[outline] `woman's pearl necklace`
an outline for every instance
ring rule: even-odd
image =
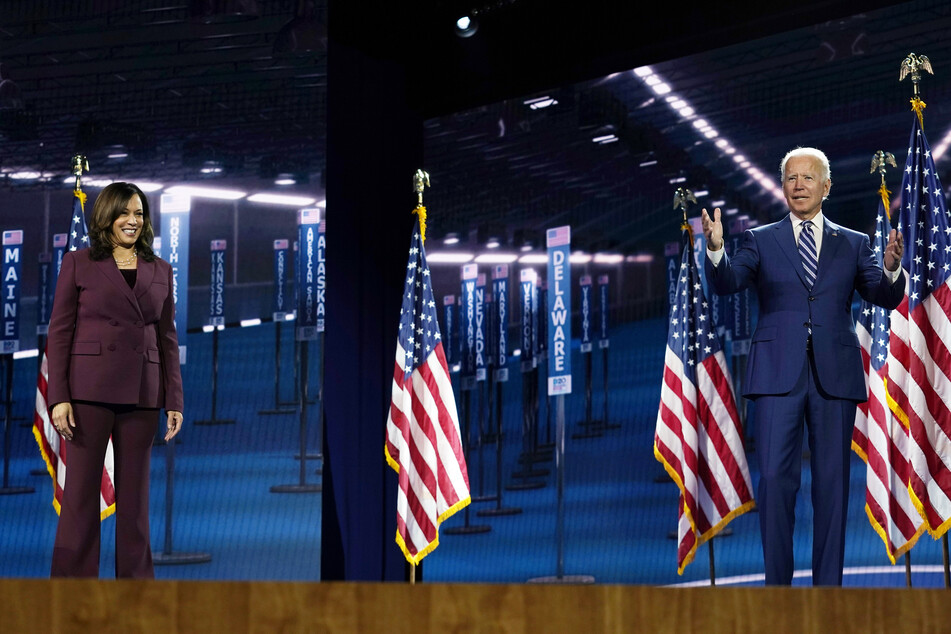
[[[125,266],[129,265],[135,261],[137,256],[137,253],[135,249],[133,249],[132,254],[125,260],[120,260],[114,257],[115,262],[119,266]]]

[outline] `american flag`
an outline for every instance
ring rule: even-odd
[[[909,491],[928,531],[936,538],[944,534],[951,523],[951,399],[951,320],[951,289],[948,284],[951,265],[951,227],[947,205],[920,119],[916,117],[913,124],[901,193],[900,226],[905,246],[902,262],[907,278],[905,297],[897,309],[892,312],[887,369],[887,392],[892,413],[909,429]]]
[[[397,503],[397,542],[410,563],[417,564],[438,545],[438,528],[441,522],[470,503],[469,484],[451,381],[438,324],[430,274],[417,221],[410,247],[397,344],[391,404],[386,427],[385,457],[388,463],[399,475],[399,489]]]
[[[923,522],[912,501],[908,491],[908,431],[893,415],[887,402],[886,385],[890,311],[863,301],[856,324],[856,331],[861,345],[869,397],[868,401],[857,406],[852,449],[866,461],[866,513],[873,528],[883,540],[889,560],[894,564],[897,558],[912,548],[925,529]],[[891,227],[888,212],[888,192],[883,184],[880,193],[873,250],[880,266]]]
[[[54,490],[53,506],[58,514],[60,512],[64,486],[66,481],[69,443],[60,436],[50,420],[47,400],[48,384],[48,365],[47,356],[44,349],[37,386],[33,430],[34,436],[53,482]],[[71,222],[67,250],[72,251],[90,246],[84,215],[85,194],[80,191],[74,191]],[[100,492],[100,515],[103,520],[115,511],[115,492],[113,484],[114,455],[112,439],[107,446]]]
[[[753,508],[752,488],[743,443],[743,434],[733,393],[732,381],[713,321],[711,308],[703,293],[693,252],[691,235],[688,228],[684,233],[682,256],[674,303],[671,308],[664,372],[654,443],[654,453],[680,489],[678,532],[678,575],[692,561],[697,547],[716,535],[734,518]]]

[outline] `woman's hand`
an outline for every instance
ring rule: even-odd
[[[73,436],[72,428],[76,427],[72,406],[70,402],[62,402],[54,405],[51,416],[53,424],[59,434],[68,440],[72,440]]]
[[[183,418],[182,413],[177,411],[167,411],[167,431],[164,438],[167,443],[178,434],[181,429]]]

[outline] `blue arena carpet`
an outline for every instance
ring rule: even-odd
[[[320,493],[271,494],[271,485],[298,483],[299,419],[296,414],[261,416],[258,410],[274,408],[273,324],[220,332],[217,418],[236,420],[234,425],[196,426],[194,420],[210,417],[211,334],[189,334],[186,382],[186,427],[176,448],[172,551],[205,552],[212,556],[210,563],[156,567],[158,578],[233,580],[319,580]],[[652,584],[709,584],[708,546],[699,547],[695,561],[678,577],[675,541],[669,537],[677,518],[677,490],[654,458],[652,444],[666,334],[664,319],[625,324],[611,333],[609,422],[619,425],[594,438],[574,439],[572,434],[585,430],[584,363],[576,342],[573,357],[575,391],[566,400],[566,435],[564,469],[564,574],[593,576],[597,583]],[[461,511],[444,523],[439,546],[422,564],[425,580],[452,582],[518,582],[558,573],[556,472],[553,461],[536,463],[536,468],[550,470],[539,490],[503,491],[502,505],[523,509],[518,515],[481,517],[476,512],[497,506],[495,501],[475,502],[469,507],[468,524],[490,526],[488,533],[449,535],[445,529],[466,525],[466,514]],[[32,417],[37,359],[16,360],[9,484],[35,486],[33,494],[0,496],[0,577],[44,577],[48,572],[56,521],[49,476],[29,475],[43,466],[27,423]],[[845,585],[904,587],[904,565],[890,566],[882,542],[870,526],[864,511],[865,465],[853,455]],[[749,513],[731,522],[732,535],[714,539],[717,584],[762,584],[762,563],[757,514]],[[503,387],[503,485],[518,481],[511,474],[521,468],[521,380],[516,359],[509,362],[511,380]],[[468,465],[473,496],[496,493],[496,444],[478,442],[478,399],[473,396],[471,406],[472,445]],[[810,585],[811,535],[810,477],[805,462],[795,530],[796,584]],[[153,550],[162,551],[165,541],[165,446],[153,448],[151,505]],[[925,535],[912,551],[914,586],[943,586],[941,545]],[[282,400],[293,399],[293,344],[289,327],[282,338]],[[114,519],[103,521],[102,576],[112,576]],[[600,351],[594,350],[593,415],[599,419],[603,405]],[[308,452],[318,451],[317,404],[308,418]],[[540,414],[540,441],[548,441],[548,417],[543,397]],[[307,483],[320,483],[319,462],[307,462]],[[312,351],[311,394],[317,395],[316,353]],[[380,414],[380,457],[382,461],[384,411]],[[749,458],[755,488],[755,455]]]

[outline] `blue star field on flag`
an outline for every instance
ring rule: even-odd
[[[871,369],[876,372],[880,371],[886,360],[888,353],[888,349],[890,322],[889,317],[890,311],[862,300],[858,319],[872,338],[869,352]],[[876,229],[873,244],[873,249],[877,263],[882,266],[884,251],[891,229],[890,220],[883,204],[880,200],[876,220]]]
[[[89,246],[89,240],[86,222],[84,217],[83,202],[84,194],[74,192],[71,223],[68,236],[67,251],[75,251]]]
[[[911,311],[948,278],[951,265],[951,228],[945,196],[936,172],[933,158],[926,138],[916,117],[913,125],[902,183],[902,203],[900,225],[905,245],[902,264],[909,276],[909,311]],[[920,208],[920,213],[913,212]]]
[[[399,342],[405,352],[403,366],[406,379],[410,376],[418,364],[423,363],[441,339],[437,318],[436,306],[431,284],[431,279],[421,239],[418,223],[413,233],[407,268],[407,276],[404,289],[399,328]]]
[[[709,356],[719,351],[721,347],[712,315],[712,310],[703,292],[697,267],[693,261],[694,255],[689,237],[685,232],[685,245],[676,290],[676,300],[671,309],[668,337],[668,346],[681,358],[685,372],[690,372],[690,382],[696,383],[696,366]]]

